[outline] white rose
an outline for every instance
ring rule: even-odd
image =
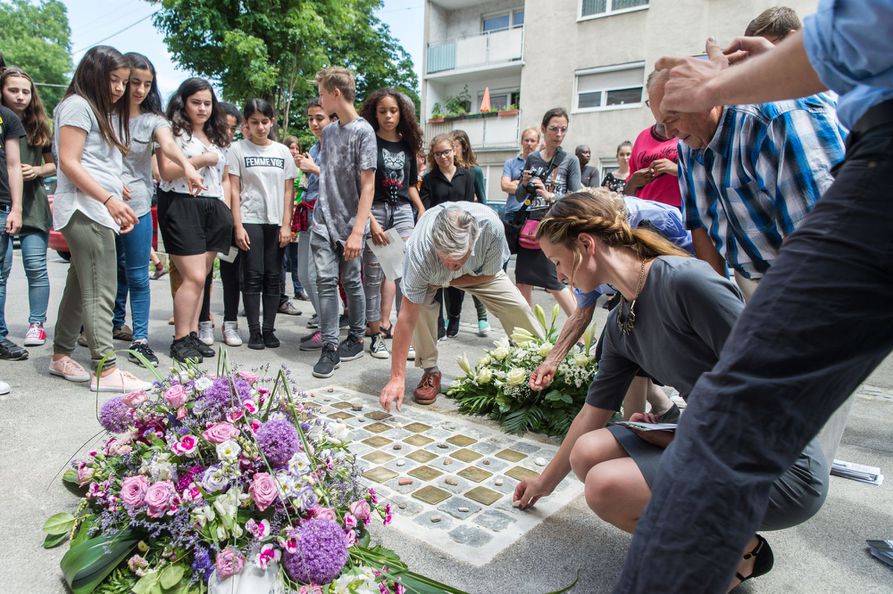
[[[194,388],[198,391],[203,392],[207,390],[212,387],[213,383],[209,378],[203,376],[194,381]]]
[[[555,346],[549,342],[545,342],[540,346],[538,350],[538,354],[543,357],[548,356]]]
[[[490,353],[493,358],[499,361],[504,360],[509,354],[508,348],[501,346],[499,346]]]
[[[527,371],[522,368],[512,368],[506,375],[506,382],[511,386],[517,386],[522,384],[526,382],[528,375]]]
[[[232,461],[236,460],[241,452],[241,448],[234,440],[228,440],[217,445],[216,450],[218,458],[222,461]]]
[[[484,368],[478,371],[476,380],[478,384],[483,385],[489,383],[492,379],[493,375],[492,371],[488,368]]]
[[[590,362],[590,356],[583,354],[576,354],[573,360],[575,364],[579,367],[586,367]]]

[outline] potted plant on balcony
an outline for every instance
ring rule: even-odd
[[[485,118],[490,117],[496,117],[498,114],[497,110],[493,108],[489,109],[485,109],[480,111],[480,113],[481,117]]]
[[[443,112],[443,108],[440,103],[435,103],[432,107],[432,113],[431,117],[428,121],[428,123],[442,123],[445,119],[445,115]]]
[[[470,95],[466,84],[463,91],[455,95],[447,97],[444,102],[444,108],[446,112],[446,117],[448,120],[453,119],[457,119],[466,117],[471,108]]]
[[[498,112],[499,117],[503,117],[516,116],[519,112],[517,104],[511,104],[505,109]]]

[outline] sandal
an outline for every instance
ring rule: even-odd
[[[765,538],[758,534],[755,534],[758,541],[757,545],[748,553],[742,557],[746,560],[752,557],[755,559],[751,574],[745,577],[736,571],[735,577],[739,580],[739,584],[733,590],[738,588],[741,584],[750,579],[761,576],[769,572],[773,568],[774,562],[774,556],[771,548]]]
[[[384,338],[388,339],[392,339],[393,337],[393,324],[392,324],[387,327],[388,328],[380,327],[380,333]]]

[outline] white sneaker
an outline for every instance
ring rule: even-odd
[[[223,335],[224,343],[228,346],[232,346],[234,347],[241,346],[243,343],[238,330],[238,325],[237,321],[227,322],[229,321],[224,321],[223,326]]]
[[[374,334],[371,339],[369,350],[371,356],[380,359],[386,359],[390,357],[388,350],[383,337],[381,334]]]
[[[6,382],[0,381],[0,395],[5,395],[10,393],[10,386]]]
[[[98,378],[94,376],[91,382],[91,389],[101,392],[127,393],[137,391],[150,389],[153,385],[149,382],[144,382],[132,374],[119,368],[108,375]]]
[[[206,345],[210,346],[214,344],[214,330],[213,322],[208,321],[206,322],[200,322],[198,336],[200,341]]]
[[[407,356],[407,360],[410,361],[414,361],[416,358],[416,353],[414,347],[410,345]]]
[[[24,346],[40,346],[46,343],[46,332],[42,323],[31,323],[24,339]]]

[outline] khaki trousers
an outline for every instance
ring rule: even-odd
[[[463,286],[462,290],[467,292],[478,298],[485,306],[487,310],[498,318],[507,333],[511,335],[515,327],[521,327],[538,336],[543,337],[543,331],[526,301],[504,272],[500,271],[494,278],[474,285]],[[437,341],[437,322],[440,305],[434,298],[438,287],[430,287],[420,310],[419,317],[413,335],[413,346],[416,352],[415,366],[426,369],[437,365],[438,356]]]

